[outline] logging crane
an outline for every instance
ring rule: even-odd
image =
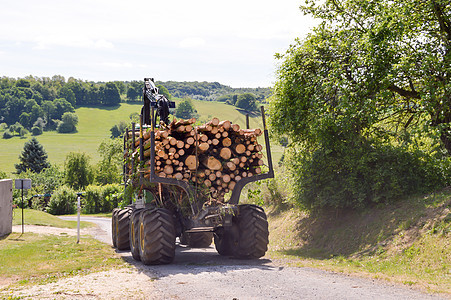
[[[123,171],[125,208],[114,208],[112,216],[112,235],[113,245],[119,250],[130,250],[133,258],[147,264],[168,264],[174,260],[177,237],[180,244],[195,248],[209,247],[213,241],[216,249],[220,255],[251,259],[256,259],[265,255],[268,243],[268,223],[263,207],[247,204],[239,204],[240,194],[246,184],[256,181],[274,177],[268,134],[263,106],[261,108],[264,130],[244,128],[227,120],[220,121],[217,117],[202,125],[195,125],[196,119],[169,121],[170,108],[174,108],[176,104],[160,94],[152,78],[144,78],[143,103],[139,124],[132,123],[130,128],[124,133],[124,160]],[[257,137],[264,135],[268,171],[263,173],[263,146],[259,144]]]

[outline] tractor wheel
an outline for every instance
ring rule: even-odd
[[[238,246],[233,255],[239,258],[251,258],[249,259],[259,258],[265,255],[269,241],[268,237],[269,235],[267,218],[264,210],[260,207],[253,205],[243,205],[239,206],[240,212],[237,219],[237,223],[239,228],[239,233]]]
[[[226,229],[222,228],[214,233],[214,241],[215,247],[218,253],[223,256],[234,256],[237,248],[239,233],[237,224],[234,224]]]
[[[206,248],[210,246],[212,242],[213,237],[213,233],[211,232],[198,232],[194,233],[182,233],[182,234],[181,238],[180,236],[181,244],[185,244],[192,248]]]
[[[117,247],[116,236],[117,232],[116,234],[117,213],[120,209],[118,208],[114,208],[112,212],[112,239],[113,247],[115,248]]]
[[[172,213],[166,209],[160,208],[155,209],[143,210],[140,215],[139,241],[140,257],[142,262],[147,265],[152,264],[167,264],[173,261],[175,254],[175,244],[176,234],[175,221]]]
[[[126,208],[118,211],[116,215],[117,220],[116,225],[116,245],[118,250],[128,250],[130,249],[129,240],[129,230],[130,216],[132,209],[130,208]]]
[[[140,214],[142,211],[142,209],[136,209],[131,213],[130,217],[129,236],[130,244],[130,248],[132,256],[135,260],[142,260],[140,259],[139,246],[139,228]]]

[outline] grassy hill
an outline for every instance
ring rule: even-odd
[[[393,204],[358,210],[338,210],[318,212],[309,214],[298,209],[269,209],[270,240],[269,256],[286,260],[296,266],[314,267],[337,272],[357,274],[366,277],[388,280],[432,292],[451,294],[451,189],[450,188],[428,195],[407,198]]]
[[[49,161],[53,164],[62,165],[66,156],[69,152],[76,151],[86,152],[92,158],[91,162],[96,162],[100,159],[97,149],[102,140],[110,137],[110,128],[115,124],[122,120],[128,122],[130,114],[140,112],[141,108],[141,104],[132,104],[122,103],[120,106],[112,108],[98,107],[82,107],[75,109],[79,119],[76,133],[68,134],[60,134],[53,131],[49,132],[45,132],[37,138],[47,152],[49,157]],[[192,100],[199,114],[199,119],[203,121],[216,117],[222,120],[227,119],[244,127],[245,125],[245,114],[239,111],[233,106],[218,102],[213,102]],[[18,158],[23,148],[24,143],[32,136],[27,134],[24,139],[17,136],[10,139],[0,139],[0,170],[8,173],[15,171],[14,164],[20,162]],[[251,117],[250,124],[251,128],[262,128],[261,117]],[[274,163],[280,158],[282,151],[281,147],[274,147]],[[181,99],[175,99],[177,103]]]

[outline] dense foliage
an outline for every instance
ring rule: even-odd
[[[270,107],[271,115],[270,122],[273,132],[290,137],[292,154],[290,163],[293,167],[293,173],[298,179],[296,188],[301,201],[311,207],[333,206],[338,207],[353,206],[395,198],[402,193],[410,193],[443,185],[451,177],[449,171],[451,105],[451,5],[449,1],[435,0],[421,1],[417,0],[373,1],[339,0],[314,1],[306,0],[301,10],[323,20],[305,40],[297,40],[285,54],[276,56],[281,62],[278,71],[278,77]]]

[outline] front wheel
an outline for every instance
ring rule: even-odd
[[[199,232],[189,233],[183,232],[180,238],[181,244],[183,244],[187,245],[192,248],[206,248],[210,246],[212,242],[213,237],[213,233],[211,232]]]

